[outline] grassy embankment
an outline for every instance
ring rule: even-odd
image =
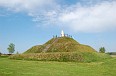
[[[67,62],[93,62],[100,61],[111,58],[110,55],[102,53],[92,52],[56,52],[54,53],[36,53],[22,54],[18,54],[10,56],[11,59],[26,60],[31,60],[46,61],[52,61]]]

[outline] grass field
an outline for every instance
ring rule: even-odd
[[[13,60],[6,58],[8,57],[2,58],[0,56],[0,76],[116,76],[116,58],[112,58],[101,62],[83,63],[71,62],[62,62],[46,61],[47,62],[43,61],[34,61],[18,60]]]

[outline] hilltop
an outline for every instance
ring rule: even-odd
[[[93,48],[87,45],[85,45],[81,44],[72,38],[66,37],[59,37],[57,38],[53,38],[46,42],[45,44],[41,45],[33,46],[33,47],[29,49],[25,52],[23,53],[34,53],[49,52],[96,52]]]

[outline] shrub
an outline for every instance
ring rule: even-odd
[[[101,47],[99,50],[100,53],[105,53],[105,51],[106,51],[104,47]]]

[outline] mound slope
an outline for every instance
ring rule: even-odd
[[[59,37],[57,38],[53,38],[44,44],[42,45],[33,46],[33,47],[29,49],[25,52],[23,53],[34,53],[49,52],[96,52],[93,48],[87,45],[85,45],[81,44],[72,38],[66,37]]]

